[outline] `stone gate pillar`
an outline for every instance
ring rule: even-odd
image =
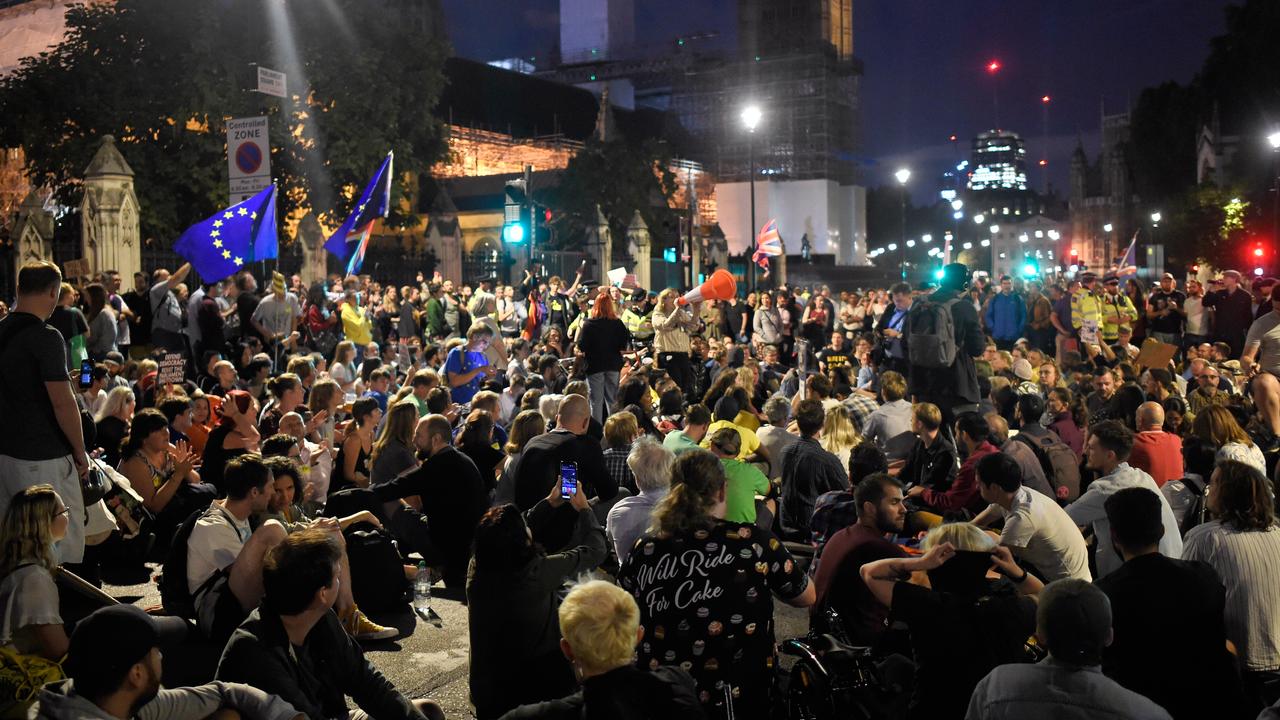
[[[42,260],[53,261],[54,215],[45,210],[42,192],[32,189],[20,205],[13,230],[16,255],[12,287],[17,288],[17,273],[24,264]]]
[[[299,273],[305,285],[309,287],[312,283],[324,281],[327,276],[327,252],[324,248],[325,234],[314,212],[309,212],[299,220],[295,235],[295,240],[300,243],[303,257],[302,265]]]
[[[91,273],[95,274],[107,270],[116,270],[123,278],[131,278],[133,273],[141,270],[139,215],[139,204],[134,189],[134,173],[117,148],[113,135],[104,135],[94,157],[85,171],[83,196],[80,207],[82,222],[81,235],[83,256],[88,260]]]
[[[634,265],[634,273],[640,286],[646,290],[651,290],[651,240],[650,231],[640,213],[636,210],[627,231],[629,247]]]

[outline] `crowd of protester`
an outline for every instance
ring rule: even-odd
[[[366,659],[360,644],[398,636],[365,613],[399,603],[419,580],[465,599],[469,617],[471,698],[477,718],[754,718],[786,715],[787,694],[775,630],[775,601],[809,610],[813,636],[867,649],[909,718],[1247,718],[1280,716],[1280,543],[1274,491],[1280,448],[1280,300],[1265,277],[1246,289],[1234,270],[1207,284],[1166,274],[1151,293],[1138,280],[1085,274],[1056,283],[987,277],[950,264],[937,285],[835,293],[825,287],[768,289],[687,305],[676,289],[593,287],[528,271],[518,286],[435,278],[396,288],[364,275],[305,284],[276,272],[189,286],[190,266],[135,275],[128,291],[113,271],[80,289],[64,282],[56,265],[36,262],[20,268],[17,297],[0,328],[0,711],[48,718],[205,717],[220,708],[259,718],[372,718],[444,717],[436,702],[408,698]],[[98,582],[104,567],[157,567],[163,614],[112,605],[70,624],[58,614],[60,572]],[[161,690],[161,653],[189,632],[225,649],[208,685]],[[909,679],[886,680],[895,661]]]

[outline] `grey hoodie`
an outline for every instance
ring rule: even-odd
[[[238,710],[243,717],[253,720],[292,720],[300,715],[290,704],[279,698],[247,685],[236,683],[212,682],[203,686],[168,689],[161,689],[156,697],[141,708],[135,717],[139,720],[200,720],[225,707]],[[28,717],[32,720],[118,720],[85,698],[75,693],[71,678],[46,685],[38,697],[38,702],[30,709]]]

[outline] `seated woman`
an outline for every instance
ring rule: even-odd
[[[467,416],[457,443],[458,450],[469,457],[476,465],[490,493],[496,488],[497,478],[506,457],[502,451],[494,447],[494,424],[492,416],[488,411],[476,409]]]
[[[216,487],[202,482],[194,467],[198,457],[184,441],[171,446],[166,417],[158,410],[151,408],[139,412],[134,418],[129,436],[122,445],[120,471],[129,481],[132,488],[143,499],[143,505],[156,517],[153,527],[157,547],[167,548],[173,534],[186,518],[194,512],[207,508],[217,494]]]
[[[1267,470],[1265,457],[1259,447],[1226,407],[1218,405],[1212,405],[1203,409],[1192,422],[1193,436],[1217,449],[1216,462],[1233,461],[1240,462],[1250,466],[1265,474]]]
[[[697,698],[693,680],[686,671],[673,667],[660,667],[652,671],[634,667],[633,660],[636,646],[645,638],[639,624],[639,608],[631,596],[616,586],[603,580],[595,580],[573,587],[559,607],[560,650],[572,664],[582,686],[577,693],[560,699],[521,707],[504,716],[504,720],[575,720],[582,717],[621,718],[640,720],[698,720],[706,717]]]
[[[120,446],[129,431],[129,425],[135,410],[136,401],[133,391],[127,387],[115,387],[108,393],[98,413],[94,418],[96,431],[96,445],[103,450],[102,460],[112,467],[117,467],[120,460]]]
[[[21,655],[33,657],[28,662],[57,675],[46,679],[59,679],[62,675],[41,660],[59,663],[68,651],[69,641],[59,610],[59,596],[52,574],[58,567],[53,545],[65,536],[70,520],[67,507],[49,484],[31,486],[13,497],[0,529],[0,587],[0,644]],[[30,698],[0,698],[0,705],[9,717],[25,717],[20,708],[34,699],[35,686]]]
[[[206,443],[201,470],[203,481],[220,488],[225,466],[230,459],[258,450],[260,438],[256,425],[258,405],[248,391],[236,390],[227,394],[222,405],[222,416],[217,426],[210,432]]]
[[[972,523],[949,523],[931,529],[922,546],[927,554],[914,558],[887,558],[862,565],[861,578],[878,601],[889,607],[892,617],[907,624],[917,669],[914,695],[911,699],[909,717],[913,719],[963,717],[970,697],[978,682],[997,665],[1030,661],[1025,645],[1036,629],[1036,603],[1033,597],[1044,587],[1036,577],[1019,568],[1009,550]],[[902,580],[917,571],[927,573],[930,588]],[[987,573],[993,569],[1008,579],[990,580]]]
[[[560,653],[556,616],[561,586],[568,580],[597,566],[606,557],[605,535],[580,488],[569,500],[562,499],[558,482],[550,494],[522,516],[517,507],[509,504],[487,510],[477,528],[466,588],[471,649],[470,664],[470,692],[479,720],[493,719],[522,704],[562,697],[574,690],[573,670]],[[536,523],[539,515],[550,514],[566,502],[577,512],[577,522],[567,551],[548,556],[533,542],[526,521]]]
[[[192,423],[187,432],[192,450],[198,455],[203,456],[204,451],[209,435],[217,423],[217,417],[222,405],[222,398],[198,391],[192,395]]]
[[[709,452],[695,449],[678,456],[671,472],[671,489],[654,510],[649,532],[638,541],[619,571],[618,583],[635,597],[641,609],[641,624],[646,636],[638,651],[638,667],[654,670],[660,665],[678,665],[692,673],[697,684],[699,700],[709,715],[725,716],[731,703],[733,715],[744,718],[769,717],[771,679],[776,663],[773,623],[773,594],[791,606],[808,607],[815,602],[815,590],[783,545],[770,531],[725,520],[727,479],[721,462]]]
[[[377,400],[371,397],[362,397],[352,403],[352,419],[346,429],[346,436],[342,442],[335,462],[329,490],[330,494],[346,489],[355,487],[368,488],[370,483],[369,459],[373,444],[373,434],[382,416]]]
[[[258,417],[258,428],[262,437],[270,437],[278,432],[281,417],[286,413],[295,411],[306,412],[307,408],[304,404],[304,388],[299,377],[292,373],[284,373],[268,380],[267,387],[271,399]]]

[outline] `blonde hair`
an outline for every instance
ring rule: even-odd
[[[631,595],[617,586],[604,580],[595,580],[575,586],[568,594],[558,609],[559,626],[563,637],[572,650],[575,661],[584,673],[595,674],[630,664],[634,654],[640,619],[639,608]]]
[[[638,421],[633,413],[627,411],[623,411],[609,415],[604,425],[604,443],[607,448],[621,448],[628,447],[633,441],[639,431]]]
[[[349,340],[342,340],[335,347],[333,361],[336,363],[348,362],[349,360],[354,358],[355,350],[354,343]]]
[[[401,401],[394,404],[389,408],[381,433],[371,449],[369,461],[369,467],[373,466],[381,451],[393,441],[397,441],[409,448],[413,448],[413,439],[418,419],[417,406],[412,402]]]
[[[107,417],[116,415],[120,411],[129,403],[135,401],[133,391],[127,387],[114,387],[107,395],[103,403],[98,412],[94,417],[95,423],[100,422]]]
[[[848,409],[841,405],[836,405],[831,408],[825,416],[820,443],[827,451],[838,455],[855,447],[861,440],[861,436],[855,428]]]
[[[933,547],[946,543],[951,543],[957,551],[992,552],[998,543],[989,535],[971,522],[952,522],[938,526],[928,532],[923,543],[923,548],[926,552]]]
[[[0,528],[0,577],[7,576],[23,564],[34,561],[51,573],[57,568],[57,560],[53,551],[54,542],[51,529],[60,499],[50,484],[41,484],[30,487],[13,497]]]

